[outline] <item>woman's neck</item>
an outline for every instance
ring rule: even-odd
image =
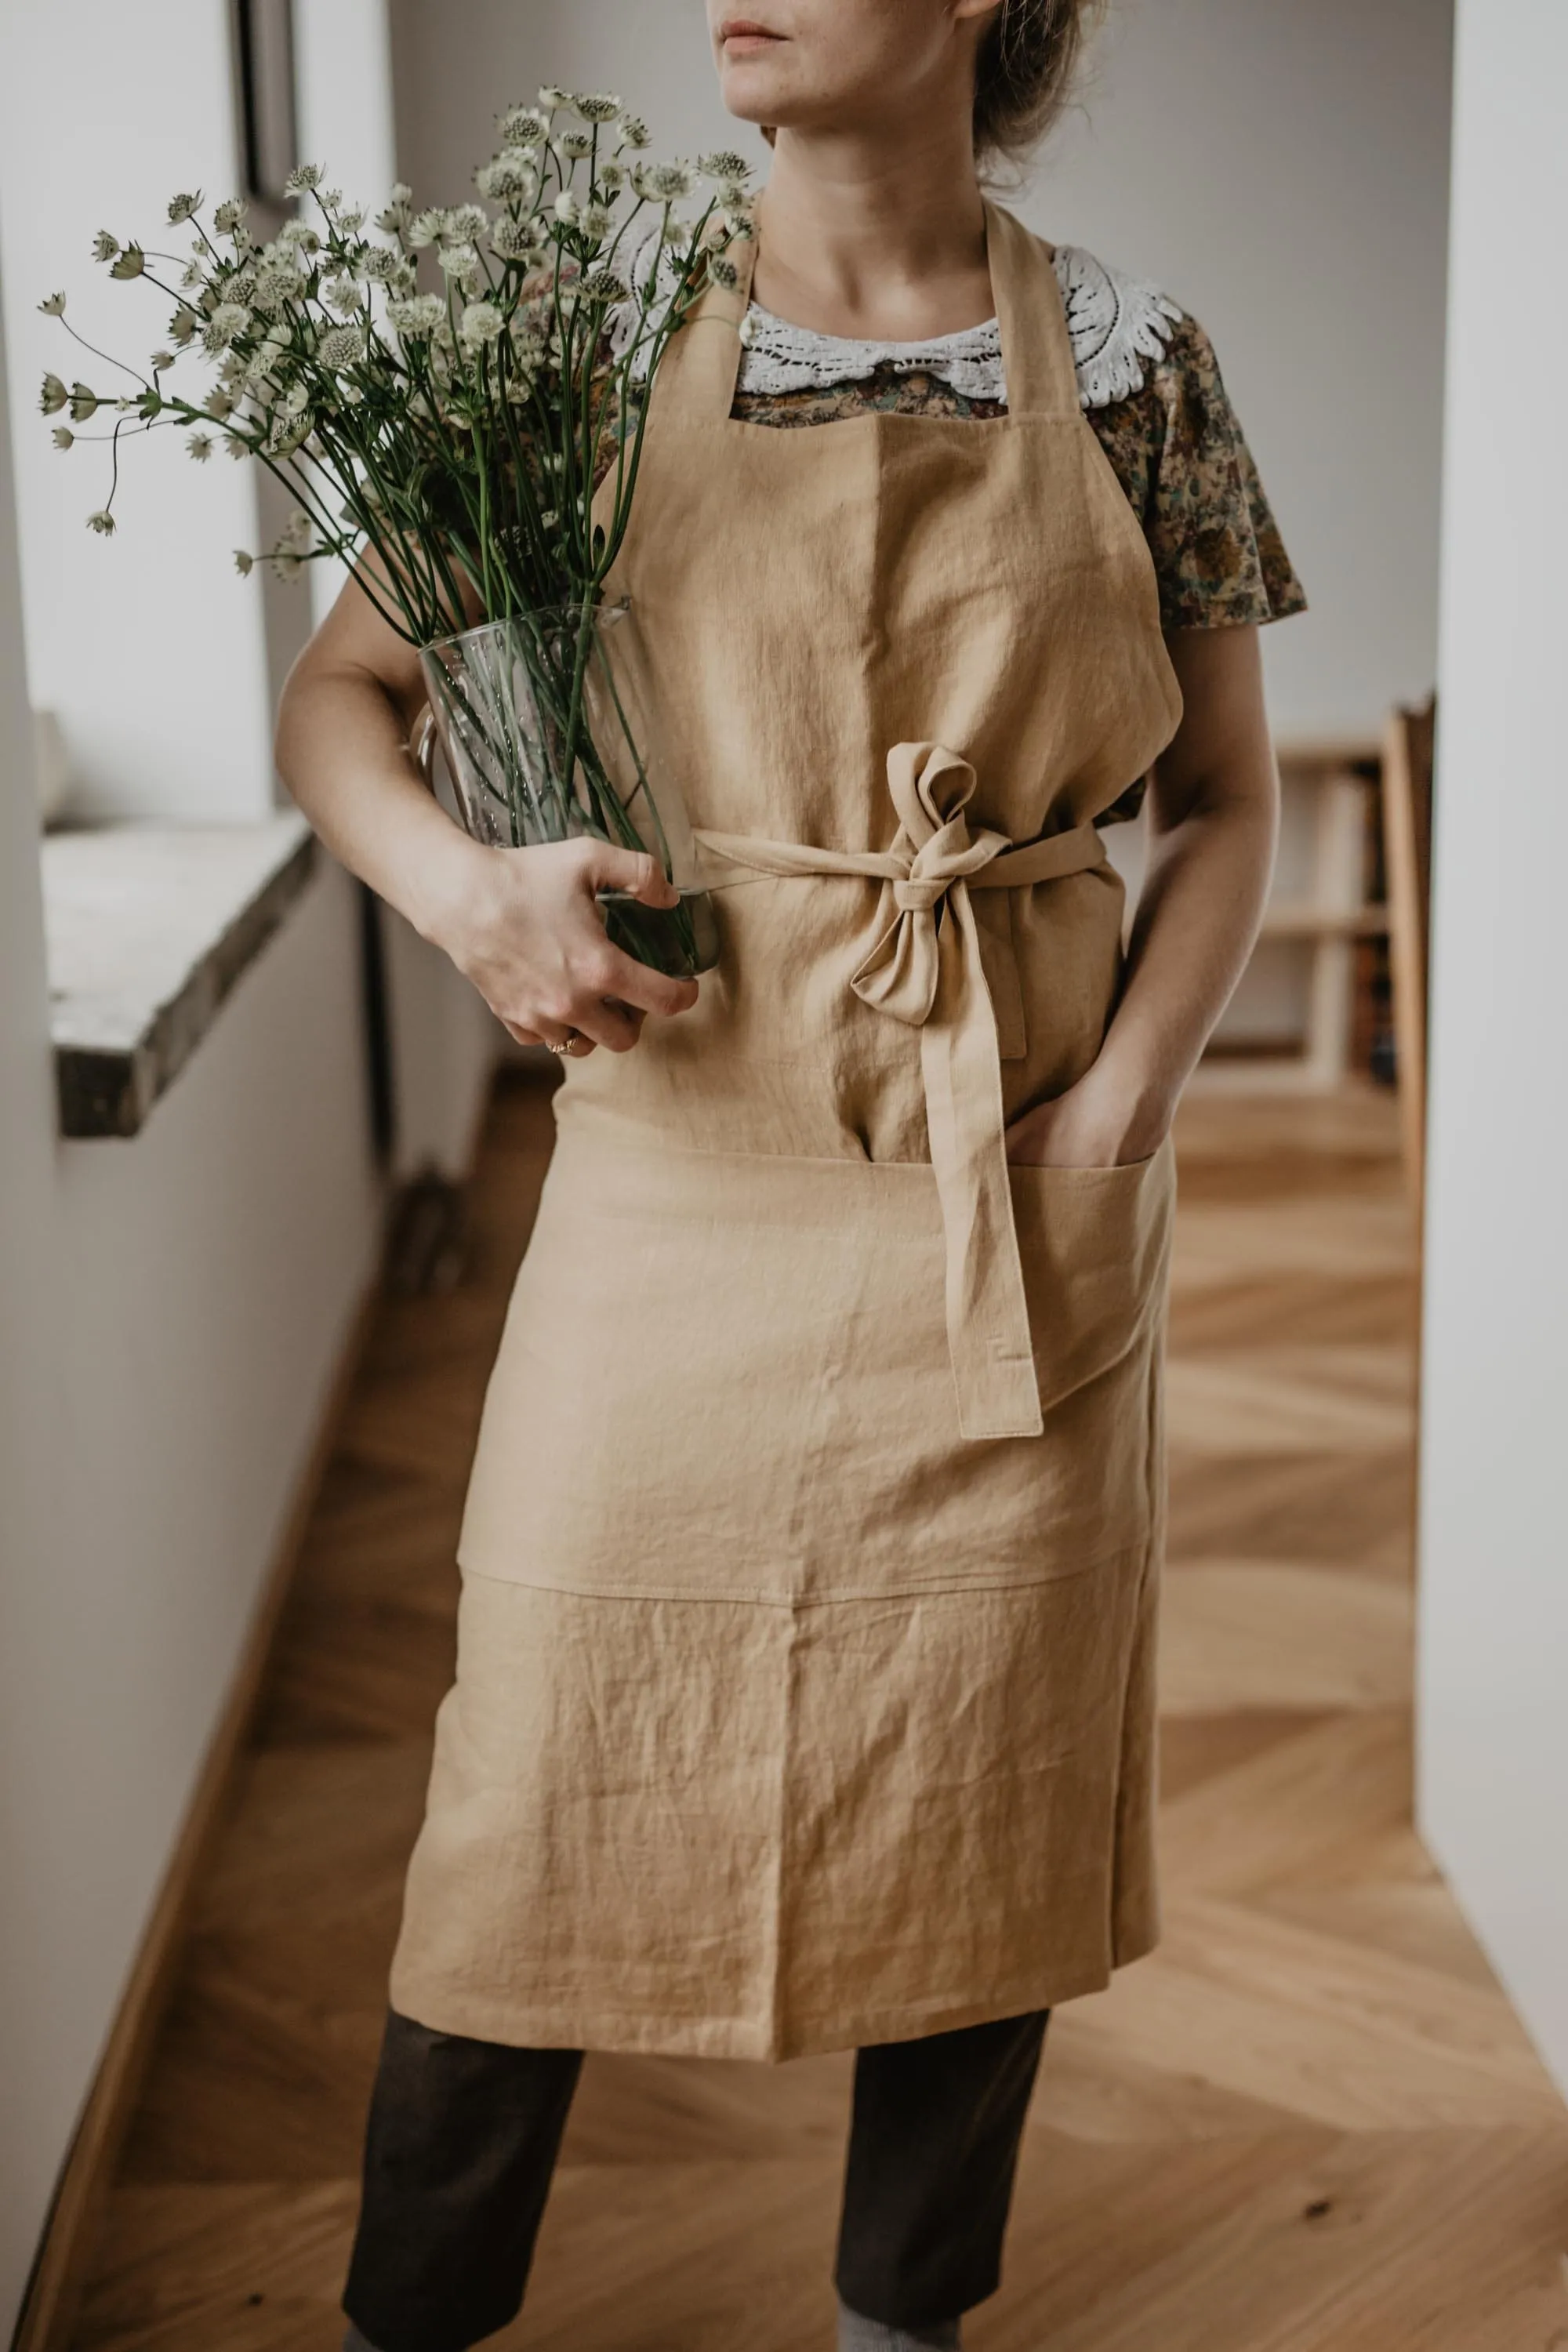
[[[919,341],[976,325],[994,310],[986,261],[984,210],[966,123],[906,127],[896,142],[881,136],[874,142],[847,134],[781,130],[762,206],[753,294],[763,307],[799,326],[825,334],[875,341]]]

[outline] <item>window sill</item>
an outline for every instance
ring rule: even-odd
[[[210,1028],[223,1002],[303,892],[313,869],[316,845],[301,815],[292,812],[255,824],[218,827],[154,823],[117,824],[47,835],[41,845],[51,1013],[61,1133],[73,1138],[134,1136]]]

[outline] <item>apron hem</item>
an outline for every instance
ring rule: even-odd
[[[516,2048],[578,2049],[605,2054],[710,2058],[773,2064],[883,2043],[917,2040],[1048,2009],[1105,1990],[1115,1972],[1148,1955],[1158,1942],[1157,1930],[1133,1936],[1106,1962],[1058,1977],[1030,1976],[979,2000],[882,2011],[849,2011],[794,2021],[782,2031],[745,2019],[674,2019],[649,2014],[574,2013],[549,2007],[537,2010],[509,2000],[466,1996],[447,1979],[422,1988],[395,1970],[391,1990],[394,2010],[431,2031]]]

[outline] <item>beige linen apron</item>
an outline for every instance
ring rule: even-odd
[[[640,612],[684,788],[715,873],[724,952],[692,1014],[648,1025],[636,1053],[572,1065],[558,1101],[559,1139],[489,1390],[464,1529],[459,1676],[441,1712],[427,1816],[411,1869],[393,2001],[429,2026],[503,2042],[772,2058],[936,2032],[1082,1994],[1152,1943],[1153,1624],[1161,1523],[1160,1361],[1173,1176],[1169,1146],[1140,1166],[1078,1171],[1007,1168],[1004,1121],[1073,1082],[1094,1060],[1119,989],[1122,894],[1092,823],[1166,746],[1180,714],[1144,538],[1080,408],[1052,251],[994,207],[987,226],[1010,413],[987,423],[875,413],[798,431],[731,418],[746,287],[707,298],[658,375],[632,525],[614,581]]]

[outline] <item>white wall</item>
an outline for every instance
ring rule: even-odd
[[[166,203],[179,188],[229,194],[238,182],[226,10],[206,0],[141,0],[132,13],[112,0],[9,0],[0,18],[0,214],[13,382],[27,394],[14,403],[16,478],[34,703],[59,713],[81,812],[250,817],[274,803],[268,735],[269,685],[259,579],[238,579],[231,551],[258,545],[256,488],[250,467],[191,461],[179,434],[163,430],[132,443],[122,457],[118,535],[108,542],[87,531],[83,520],[109,493],[108,448],[83,443],[64,455],[54,451],[34,395],[44,371],[120,390],[131,382],[71,341],[59,321],[37,313],[39,298],[64,288],[71,320],[92,341],[141,365],[163,340],[172,306],[143,282],[111,284],[89,252],[99,228],[182,254],[190,234],[166,226]]]
[[[1268,637],[1272,710],[1282,739],[1378,735],[1389,704],[1429,691],[1436,666],[1436,509],[1440,438],[1451,0],[1115,0],[1081,112],[1062,127],[1020,209],[1037,228],[1157,280],[1192,308],[1210,331],[1314,610]],[[403,160],[431,200],[454,201],[488,144],[493,111],[546,78],[635,95],[667,152],[735,138],[714,89],[698,0],[395,0]]]
[[[38,1765],[28,1696],[45,1647],[63,1480],[58,1437],[63,1402],[58,1359],[53,1083],[49,1051],[30,729],[25,691],[12,485],[5,431],[6,386],[0,364],[0,1884],[7,1889],[0,1942],[0,2074],[6,2085],[0,2132],[0,2334],[13,2316],[55,2170],[81,2093],[80,2062],[47,2030],[48,1991],[58,1940],[35,1897],[51,1868],[49,1810],[29,1800]]]
[[[1568,537],[1568,478],[1554,458],[1544,465],[1500,391],[1498,322],[1515,320],[1531,344],[1530,381],[1552,384],[1568,376],[1568,315],[1540,290],[1557,284],[1568,214],[1568,151],[1562,137],[1561,92],[1568,83],[1568,16],[1557,0],[1460,0],[1445,520],[1422,1499],[1419,1786],[1423,1828],[1560,2082],[1568,2089],[1568,1874],[1563,1824],[1568,1807],[1568,1488],[1563,1478],[1568,1318],[1568,1071],[1562,1045],[1568,1003],[1561,943],[1568,839],[1568,758],[1563,723],[1562,649],[1568,616],[1561,550]]]

